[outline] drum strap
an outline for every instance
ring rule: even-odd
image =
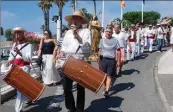
[[[18,50],[20,51],[30,43],[27,43]],[[14,55],[11,51],[11,53],[14,58],[12,59],[15,59],[18,54]],[[21,59],[21,62],[19,64],[23,61]]]
[[[78,53],[79,50],[81,46],[79,45],[75,53],[75,54]]]

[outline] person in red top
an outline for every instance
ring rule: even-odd
[[[32,56],[32,48],[31,44],[28,44],[25,40],[24,34],[25,30],[24,29],[20,27],[17,27],[13,29],[13,31],[15,39],[14,39],[15,41],[12,46],[9,56],[8,62],[9,64],[17,66],[21,68],[26,72],[29,72],[30,70],[30,60]],[[27,103],[31,104],[30,100],[23,95],[18,91],[17,90],[17,94],[15,108],[15,112],[21,112],[22,110],[23,102],[26,101],[30,101]]]

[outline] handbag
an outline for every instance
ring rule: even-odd
[[[44,40],[43,38],[41,50],[41,54],[36,61],[37,65],[39,66],[41,71],[43,70],[43,60],[42,56],[43,44]]]

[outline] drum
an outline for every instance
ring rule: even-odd
[[[45,88],[46,87],[39,82],[33,78],[27,73],[20,68],[16,66],[12,67],[11,69],[7,74],[3,80],[8,84],[15,88],[19,91],[24,95],[30,99],[34,101],[36,101],[40,96],[44,90]]]
[[[105,73],[95,68],[86,62],[82,61],[84,60],[75,59],[74,57],[70,56],[69,55],[62,67],[63,73],[72,80],[76,81],[77,82],[84,87],[96,93],[97,93],[103,84],[106,78],[106,77]]]

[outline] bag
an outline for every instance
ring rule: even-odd
[[[36,61],[36,62],[40,67],[42,65],[42,61],[43,59],[41,55]]]
[[[43,63],[42,52],[44,39],[43,38],[42,44],[41,53],[40,57],[36,60],[37,65],[39,65],[41,72],[43,69]]]

